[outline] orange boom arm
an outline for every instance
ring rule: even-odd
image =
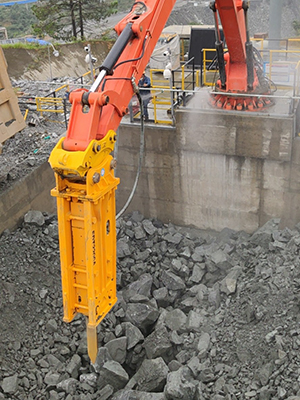
[[[116,131],[122,118],[125,114],[130,100],[174,5],[176,0],[146,0],[135,2],[129,14],[116,25],[115,29],[119,36],[116,42],[100,68],[99,75],[89,91],[80,89],[71,93],[70,100],[72,107],[66,138],[61,139],[51,153],[49,161],[55,172],[56,185],[51,194],[57,198],[57,206],[59,229],[64,320],[69,323],[78,312],[87,316],[87,331],[88,351],[91,361],[95,362],[97,354],[97,338],[96,327],[117,301],[116,294],[116,228],[115,193],[119,180],[114,175],[114,161],[110,154],[113,150],[116,139]]]

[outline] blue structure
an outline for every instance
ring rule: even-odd
[[[0,3],[0,6],[12,6],[16,4],[27,4],[37,2],[37,0],[21,0],[17,1],[14,1],[2,3]]]
[[[47,41],[41,39],[31,38],[26,38],[26,41],[30,43],[36,43],[40,45],[51,45],[51,43]]]

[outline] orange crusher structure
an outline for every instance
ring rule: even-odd
[[[216,0],[209,5],[214,13],[215,22],[217,62],[219,67],[220,78],[216,84],[215,91],[212,96],[212,104],[217,107],[229,110],[250,111],[261,109],[272,104],[268,96],[271,92],[268,79],[264,76],[263,69],[263,61],[259,53],[253,46],[250,40],[247,15],[250,1],[234,0]],[[222,24],[223,32],[228,51],[224,53],[224,48],[219,27],[218,13]]]
[[[116,140],[116,131],[123,116],[128,112],[127,107],[133,94],[139,94],[137,85],[172,10],[176,0],[146,0],[134,2],[130,13],[116,25],[115,29],[119,36],[113,47],[100,68],[99,75],[89,90],[79,89],[69,94],[72,107],[66,137],[61,139],[51,153],[49,161],[55,173],[56,185],[51,194],[57,197],[57,206],[59,229],[64,320],[69,323],[78,312],[87,316],[87,331],[88,353],[91,361],[95,362],[97,354],[97,326],[117,301],[116,292],[116,224],[115,193],[119,180],[114,175],[115,162],[111,154]],[[229,51],[223,58],[223,46],[218,35],[217,46],[220,69],[219,92],[215,101],[228,108],[226,104],[231,103],[231,99],[227,98],[227,92],[236,92],[245,94],[257,91],[260,78],[251,61],[248,38],[246,32],[245,16],[248,2],[240,0],[217,0],[211,5],[214,11],[218,10],[222,23]],[[252,100],[245,97],[244,102],[249,109]],[[216,30],[218,33],[218,23],[216,17]]]

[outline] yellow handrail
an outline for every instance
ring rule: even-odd
[[[300,54],[300,51],[298,50],[270,50],[269,55],[269,79],[272,80],[272,68],[274,67],[273,58],[273,54]],[[290,61],[286,60],[285,63],[288,64],[295,64],[295,62]]]
[[[36,102],[37,110],[40,114],[42,116],[44,112],[57,113],[64,113],[64,102],[62,98],[41,97],[37,97],[35,98]]]
[[[216,49],[203,49],[203,85],[206,86],[213,86],[214,84],[214,82],[208,82],[207,77],[207,69],[206,67],[207,63],[211,63],[212,60],[211,59],[207,59],[207,52],[216,52]],[[217,70],[210,70],[210,72],[217,72]]]
[[[26,121],[28,115],[29,109],[26,109],[24,116],[24,121]]]

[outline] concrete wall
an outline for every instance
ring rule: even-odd
[[[30,210],[38,210],[42,211],[55,212],[56,199],[52,198],[50,195],[51,188],[55,186],[55,181],[53,172],[47,162],[46,162],[37,168],[29,175],[19,181],[7,191],[3,192],[0,196],[0,234],[6,229],[15,228],[22,220],[25,213]]]
[[[252,232],[271,218],[278,217],[282,219],[282,226],[292,226],[300,220],[300,137],[293,138],[293,117],[258,117],[252,114],[233,114],[220,111],[216,114],[210,111],[188,111],[176,112],[176,128],[162,127],[147,125],[146,130],[145,160],[137,190],[128,211],[138,210],[146,216],[181,225],[190,225],[205,229],[221,230],[225,227]],[[50,189],[55,185],[53,172],[47,162],[0,196],[0,233],[5,229],[15,227],[29,209],[55,212],[55,200],[50,195]],[[122,124],[119,131],[119,144],[117,174],[122,179],[117,191],[117,208],[120,209],[128,198],[134,182],[139,154],[139,126],[130,124]]]
[[[205,229],[221,230],[225,227],[252,232],[271,218],[278,217],[282,219],[282,224],[292,226],[300,220],[299,202],[300,198],[300,138],[293,138],[293,117],[259,116],[249,113],[232,114],[220,111],[217,113],[209,111],[190,110],[176,112],[176,128],[159,129],[147,125],[146,134],[145,161],[137,191],[129,210],[140,210],[145,216],[152,217],[182,225],[191,225]],[[139,148],[139,128],[123,124],[120,129],[117,174],[121,179],[117,194],[118,209],[124,204],[130,192],[136,172]]]

